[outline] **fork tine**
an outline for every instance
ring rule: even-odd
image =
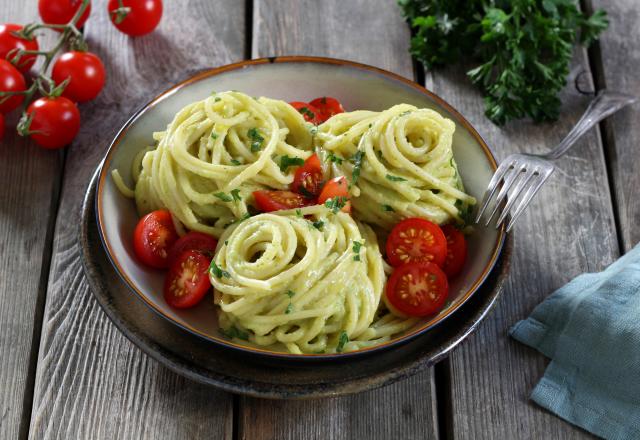
[[[511,169],[514,161],[510,160],[511,161],[506,161],[501,164],[496,171],[497,172],[493,175],[480,203],[480,209],[479,209],[474,222],[478,223],[480,219],[487,207],[497,188],[499,183],[507,172]]]
[[[510,174],[504,179],[504,183],[497,196],[495,202],[495,204],[491,213],[485,222],[485,226],[488,226],[494,216],[507,195],[509,191],[512,187],[514,183],[523,173],[526,169],[525,165],[520,163],[516,163]]]
[[[540,171],[538,168],[534,168],[531,172],[526,172],[524,173],[526,176],[518,181],[509,197],[508,201],[506,205],[502,211],[496,223],[496,228],[498,228],[502,223],[512,207],[518,199],[519,196],[522,192],[527,186],[535,177],[540,175]]]
[[[529,187],[529,188],[516,208],[507,226],[506,232],[509,232],[511,230],[519,216],[524,212],[529,203],[545,182],[550,176],[553,172],[553,168],[547,172],[540,175],[541,177],[537,184],[534,186]]]

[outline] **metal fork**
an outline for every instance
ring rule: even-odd
[[[496,223],[496,228],[500,227],[510,213],[511,215],[506,230],[510,231],[518,217],[522,214],[532,199],[552,173],[555,167],[552,161],[561,157],[574,145],[579,138],[599,122],[622,108],[635,102],[637,97],[619,92],[602,90],[589,105],[585,112],[577,123],[561,142],[547,154],[530,154],[522,153],[509,155],[500,165],[493,176],[483,197],[474,223],[479,222],[499,187],[500,187],[491,212],[485,223],[486,227],[504,203],[503,208]]]

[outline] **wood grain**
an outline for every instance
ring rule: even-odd
[[[28,407],[33,385],[33,366],[35,362],[34,331],[38,340],[47,274],[49,269],[49,256],[51,249],[52,231],[58,199],[60,178],[63,156],[60,152],[43,150],[31,142],[20,137],[15,132],[15,125],[19,116],[19,109],[7,116],[4,138],[0,142],[0,439],[16,439],[26,427],[22,419],[25,397]],[[0,23],[26,23],[37,19],[37,11],[32,8],[25,8],[22,2],[5,2],[0,9]],[[51,40],[51,35],[39,38],[42,45],[48,44]]]
[[[395,2],[384,0],[332,1],[258,0],[254,7],[254,29],[252,53],[254,57],[298,54],[337,57],[368,63],[413,78],[412,62],[408,53],[409,31],[401,18]],[[433,370],[429,369],[413,378],[375,391],[350,397],[300,402],[275,402],[241,397],[239,423],[240,439],[341,439],[436,438],[437,430]]]
[[[598,131],[593,129],[564,158],[557,162],[557,170],[519,221],[515,229],[515,251],[510,280],[498,306],[480,327],[479,331],[452,354],[449,363],[451,382],[451,436],[457,439],[494,439],[583,438],[585,433],[533,404],[527,398],[544,372],[547,362],[542,355],[510,339],[507,334],[508,329],[519,320],[524,319],[547,295],[580,273],[600,270],[617,257],[617,240],[602,148]],[[513,123],[502,129],[495,126],[484,117],[482,98],[466,79],[464,67],[457,67],[426,75],[427,86],[447,100],[471,121],[500,158],[514,152],[542,152],[554,146],[569,130],[585,109],[590,97],[579,95],[571,82],[562,95],[564,103],[560,120],[555,123],[537,125],[527,122]],[[579,50],[575,55],[573,77],[582,72],[581,79],[592,87],[585,51]]]
[[[137,438],[161,439],[232,438],[232,397],[225,393],[193,383],[167,370],[140,352],[112,325],[93,298],[83,277],[77,241],[80,202],[91,175],[116,131],[135,109],[153,97],[156,93],[197,70],[242,59],[245,48],[244,2],[233,0],[218,1],[216,5],[206,2],[166,2],[161,26],[152,35],[133,39],[117,32],[108,20],[104,1],[93,1],[94,13],[84,28],[90,47],[102,57],[107,67],[107,86],[96,101],[81,108],[83,122],[80,134],[68,151],[55,236],[39,355],[30,430],[30,438],[92,439]],[[210,30],[210,38],[197,40],[189,30]]]
[[[637,167],[640,162],[640,127],[638,123],[640,116],[640,102],[620,112],[606,120],[604,124],[604,140],[613,187],[620,230],[620,236],[623,250],[628,251],[640,241],[640,200],[637,195],[640,184],[640,174]],[[608,29],[603,33],[599,42],[599,50],[594,51],[596,68],[599,75],[598,86],[621,91],[640,97],[640,82],[637,77],[637,73],[640,69],[640,49],[637,36],[640,23],[640,8],[636,0],[620,0],[613,2],[607,2],[600,0],[593,0],[589,2],[594,8],[604,8],[609,15],[610,24]]]

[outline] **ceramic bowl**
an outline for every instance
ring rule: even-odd
[[[407,103],[436,110],[456,123],[453,145],[454,155],[467,192],[477,198],[481,197],[496,167],[496,161],[488,146],[467,120],[441,98],[411,81],[389,72],[369,66],[341,60],[307,57],[281,57],[247,61],[205,71],[172,87],[155,98],[133,115],[117,133],[109,148],[100,171],[97,189],[96,206],[98,229],[108,257],[125,284],[149,306],[168,321],[212,342],[243,351],[270,357],[331,359],[356,356],[396,346],[426,332],[459,309],[479,288],[488,276],[497,260],[505,238],[504,230],[478,229],[468,237],[469,253],[463,273],[450,282],[450,302],[439,314],[425,318],[412,328],[387,343],[354,352],[336,354],[298,355],[248,347],[231,342],[220,333],[214,303],[204,300],[196,308],[177,311],[166,304],[162,295],[164,272],[146,268],[135,257],[132,244],[132,234],[138,219],[134,202],[120,194],[111,177],[111,170],[118,169],[129,186],[133,186],[129,170],[134,157],[141,149],[153,144],[152,132],[163,130],[183,106],[206,97],[213,91],[236,90],[255,96],[266,96],[287,101],[307,101],[319,96],[336,96],[347,110],[364,109],[378,111],[399,103]]]

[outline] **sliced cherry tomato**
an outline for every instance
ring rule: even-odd
[[[336,99],[331,97],[322,97],[314,99],[309,103],[316,108],[319,113],[318,116],[320,123],[324,122],[334,115],[345,111],[343,107],[340,102]]]
[[[39,14],[44,23],[61,25],[69,23],[81,6],[83,2],[82,0],[39,0],[38,5]],[[89,16],[91,11],[91,3],[89,3],[84,12],[76,24],[76,28],[81,28],[84,24]]]
[[[393,266],[399,266],[406,263],[423,261],[432,262],[441,267],[445,261],[447,253],[447,242],[444,234],[439,226],[427,220],[420,218],[409,218],[401,221],[393,228],[386,242],[386,253],[389,263]]]
[[[387,283],[386,290],[387,298],[392,305],[401,312],[411,316],[425,316],[433,314],[440,310],[445,302],[449,291],[447,278],[443,271],[433,263],[425,262],[415,262],[403,265],[394,269]]]
[[[77,134],[80,127],[80,113],[76,105],[71,101],[64,97],[51,98],[47,97],[42,97],[31,103],[27,109],[27,114],[32,115],[32,121],[29,128],[32,133],[30,136],[38,145],[48,149],[58,149],[70,144]]]
[[[327,200],[337,198],[335,197],[349,198],[349,192],[347,180],[344,176],[340,176],[328,181],[324,186],[318,198],[318,204],[324,204]],[[350,201],[346,201],[341,210],[344,212],[351,212],[351,206]]]
[[[38,51],[39,47],[37,39],[33,37],[29,40],[15,36],[14,33],[18,32],[24,28],[20,25],[7,23],[9,24],[0,24],[0,58],[10,60],[16,55],[18,50]],[[25,55],[18,59],[16,66],[20,72],[24,73],[28,72],[35,62],[36,58],[36,55]]]
[[[89,52],[72,51],[62,54],[56,61],[52,70],[52,78],[57,85],[69,78],[69,82],[61,95],[64,96],[75,102],[85,102],[93,99],[99,94],[103,87],[105,82],[105,69],[103,64],[99,57]]]
[[[135,253],[142,262],[149,266],[157,268],[164,268],[168,267],[168,254],[169,250],[178,239],[178,235],[175,229],[170,212],[167,210],[156,210],[146,215],[140,219],[134,231],[133,240]]]
[[[195,250],[209,257],[213,257],[217,244],[217,240],[213,237],[204,233],[195,231],[191,231],[178,239],[169,250],[168,261],[171,267],[173,264],[182,253],[188,250]]]
[[[259,210],[263,212],[268,212],[298,208],[308,206],[312,203],[301,195],[288,191],[281,191],[263,190],[253,192],[253,195]]]
[[[108,4],[108,12],[112,22],[119,31],[131,36],[140,36],[145,35],[153,31],[157,26],[161,19],[163,11],[163,5],[162,0],[110,0]],[[119,12],[121,7],[129,9],[121,13]]]
[[[308,198],[316,198],[319,194],[322,188],[323,182],[323,174],[320,160],[316,154],[314,154],[305,160],[304,164],[297,169],[294,176],[294,179],[290,187],[292,191],[302,195]]]
[[[211,285],[208,274],[211,258],[207,257],[198,251],[192,250],[187,250],[180,254],[170,267],[164,283],[164,297],[166,302],[171,306],[177,308],[189,308],[198,304],[204,297],[209,290]]]
[[[321,122],[319,118],[319,111],[313,106],[308,103],[304,102],[295,101],[288,103],[292,106],[300,113],[301,113],[306,121],[311,123],[317,125]]]
[[[17,92],[26,90],[26,84],[23,75],[8,60],[0,59],[0,91],[5,92]],[[20,94],[16,95],[13,95],[5,100],[4,97],[0,98],[0,113],[7,113],[18,107],[24,101],[24,95]]]
[[[442,229],[447,241],[447,254],[445,262],[443,266],[443,270],[448,277],[452,277],[458,274],[462,269],[466,260],[467,254],[467,244],[463,233],[452,225],[445,225]]]

